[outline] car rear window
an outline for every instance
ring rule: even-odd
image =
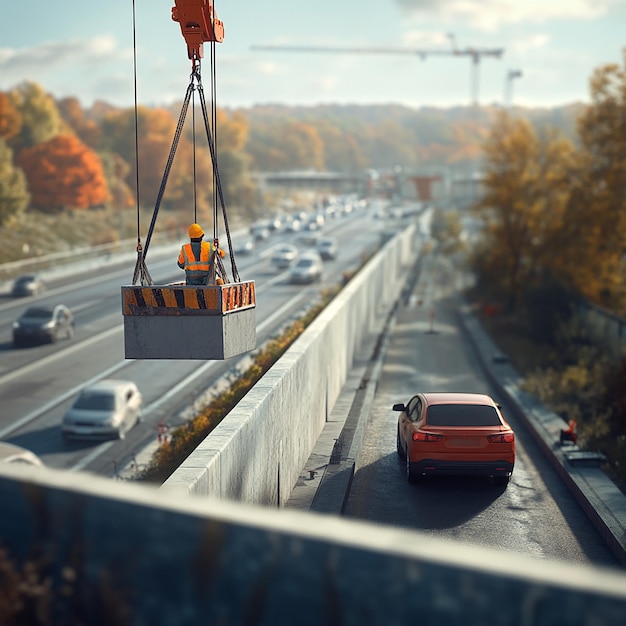
[[[110,394],[106,394],[99,392],[83,392],[76,401],[73,408],[87,410],[111,410],[115,409],[116,403],[116,399],[114,395]]]
[[[433,405],[429,407],[427,412],[426,423],[433,426],[496,426],[501,424],[499,416],[495,408],[490,406],[480,405],[443,404],[439,405]]]
[[[54,312],[48,309],[34,308],[30,308],[26,310],[22,316],[24,318],[50,318]]]

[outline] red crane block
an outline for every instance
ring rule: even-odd
[[[224,38],[224,23],[216,17],[212,0],[175,0],[175,5],[172,9],[172,20],[178,22],[183,36],[187,44],[188,57],[193,60],[203,58],[203,42],[222,42]]]

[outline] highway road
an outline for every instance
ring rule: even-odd
[[[174,426],[184,421],[183,411],[246,355],[223,361],[132,360],[124,358],[120,286],[131,282],[134,263],[116,268],[110,264],[86,274],[55,280],[41,296],[21,298],[0,294],[0,439],[31,449],[50,467],[91,472],[111,477],[136,451],[155,439],[159,420]],[[302,233],[273,233],[269,239],[257,243],[252,254],[235,257],[242,280],[255,280],[257,297],[257,343],[258,347],[283,325],[315,301],[321,289],[338,283],[344,270],[358,267],[364,252],[371,252],[378,247],[384,222],[374,217],[374,210],[364,210],[326,221],[321,233],[336,237],[341,248],[337,259],[324,262],[323,281],[310,285],[290,285],[285,271],[279,272],[270,267],[269,258],[275,245],[289,240],[303,251],[307,246],[299,242]],[[82,388],[101,378],[120,378],[135,381],[144,397],[144,419],[122,440],[100,442],[63,441],[60,428],[63,416]],[[11,335],[12,322],[29,306],[36,304],[54,305],[62,302],[73,311],[76,322],[75,338],[53,344],[14,348]],[[161,251],[151,248],[147,257],[148,268],[156,285],[180,280],[184,277],[176,265],[177,248]],[[228,271],[231,264],[225,259]]]
[[[437,537],[541,558],[618,567],[617,561],[524,427],[486,380],[478,361],[457,320],[458,294],[462,277],[447,260],[428,256],[423,259],[422,270],[411,294],[400,308],[367,426],[345,512],[345,516],[375,523],[404,527]],[[398,414],[390,409],[395,402],[407,402],[416,391],[464,391],[488,393],[501,403],[505,414],[516,431],[517,459],[511,482],[506,489],[492,485],[486,478],[440,477],[427,479],[423,484],[409,485],[404,474],[404,465],[396,453],[396,427]]]

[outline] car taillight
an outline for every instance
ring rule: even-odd
[[[444,439],[444,436],[440,434],[427,433],[419,431],[413,433],[412,437],[413,441],[425,442],[429,442],[440,441]]]
[[[487,436],[489,442],[494,443],[513,443],[515,439],[513,432],[507,432],[503,433],[493,434]]]

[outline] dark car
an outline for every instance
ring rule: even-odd
[[[54,307],[29,307],[13,324],[13,343],[16,347],[24,344],[54,342],[62,338],[71,339],[74,334],[74,318],[69,308],[63,305],[58,305]]]
[[[41,277],[37,275],[24,275],[16,278],[12,286],[11,295],[20,297],[40,294],[46,289],[46,285]]]
[[[337,254],[337,243],[335,239],[331,237],[323,237],[318,240],[316,245],[317,251],[320,255],[323,260],[332,260],[336,258]]]

